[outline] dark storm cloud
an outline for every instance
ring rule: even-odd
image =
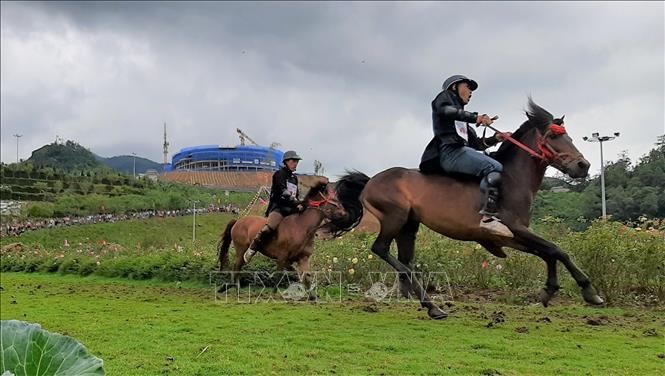
[[[305,155],[304,169],[311,170],[311,160],[321,159],[329,172],[337,175],[346,167],[373,173],[394,165],[415,166],[431,134],[429,103],[445,77],[458,72],[473,76],[481,83],[468,109],[502,115],[498,125],[505,129],[516,128],[524,119],[522,112],[528,94],[555,114],[566,114],[570,131],[580,148],[598,166],[596,145],[581,142],[581,137],[594,131],[622,131],[620,141],[607,145],[609,158],[626,149],[634,159],[649,149],[664,126],[663,3],[330,3],[127,3],[48,3],[2,3],[2,161],[14,159],[12,132],[24,133],[22,155],[56,137],[74,138],[103,156],[135,152],[160,161],[162,123],[167,121],[172,151],[193,144],[237,144],[235,127],[242,128],[261,144],[277,141]]]

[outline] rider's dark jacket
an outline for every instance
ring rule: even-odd
[[[284,216],[296,213],[297,209],[299,193],[298,188],[298,181],[297,177],[288,167],[284,166],[273,174],[270,198],[266,214],[267,215],[271,212],[277,210]]]
[[[444,90],[438,94],[431,104],[434,136],[427,146],[422,156],[420,166],[420,170],[431,170],[431,165],[438,166],[441,152],[442,145],[449,145],[468,146],[478,150],[483,150],[496,144],[498,141],[494,136],[485,138],[479,138],[472,127],[466,126],[468,142],[456,132],[455,121],[475,124],[478,116],[478,112],[469,112],[464,110],[464,104],[456,93],[450,90]]]

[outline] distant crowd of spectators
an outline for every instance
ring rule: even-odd
[[[194,209],[188,208],[189,209],[169,210],[154,210],[135,212],[124,214],[99,214],[76,217],[69,217],[15,221],[8,223],[3,223],[0,227],[0,237],[14,236],[18,236],[27,231],[50,228],[83,224],[111,223],[128,220],[139,219],[146,219],[156,217],[172,217],[189,215],[193,215]],[[220,212],[239,214],[241,209],[231,204],[223,206],[212,206],[204,208],[197,208],[195,213],[200,214]]]

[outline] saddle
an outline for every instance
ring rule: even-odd
[[[437,160],[434,159],[420,164],[419,168],[419,172],[425,175],[436,175],[449,177],[456,180],[464,182],[471,182],[480,183],[481,179],[476,176],[472,175],[456,173],[450,173],[443,170]]]

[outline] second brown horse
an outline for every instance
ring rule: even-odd
[[[295,263],[298,277],[310,294],[310,299],[316,298],[311,289],[310,258],[312,254],[315,235],[325,219],[331,224],[346,220],[348,216],[343,205],[335,195],[333,190],[327,190],[327,178],[313,185],[303,200],[306,209],[301,213],[286,217],[280,224],[273,238],[261,253],[277,262],[278,266],[282,269],[288,269]],[[233,284],[225,283],[217,292],[223,292],[239,283],[239,272],[245,264],[243,255],[258,232],[266,223],[266,218],[259,216],[246,216],[228,223],[223,233],[218,246],[218,261],[221,272],[227,265],[230,246],[233,242],[236,254],[232,275]]]

